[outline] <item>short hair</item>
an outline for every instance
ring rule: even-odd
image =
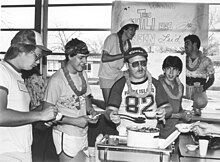
[[[65,51],[66,61],[69,61],[68,56],[73,57],[80,53],[83,54],[89,54],[89,51],[87,46],[86,43],[81,40],[80,40],[76,38],[74,39],[73,39],[68,42],[67,43],[65,46]]]
[[[196,43],[197,45],[198,50],[199,49],[201,45],[201,42],[198,36],[193,34],[191,35],[189,35],[184,38],[184,42],[187,40],[189,40],[193,43],[191,44]]]
[[[172,67],[178,69],[180,72],[181,74],[182,70],[183,64],[180,58],[176,56],[169,56],[165,58],[162,65],[162,69],[169,68],[167,67]]]

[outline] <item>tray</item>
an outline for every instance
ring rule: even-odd
[[[98,153],[98,159],[102,162],[109,162],[107,161],[116,162],[141,162],[145,161],[164,162],[169,162],[170,160],[170,156],[172,152],[172,150],[168,148],[167,149],[153,148],[147,148],[131,147],[127,146],[125,142],[124,137],[122,138],[119,136],[118,135],[119,139],[118,142],[114,144],[108,144],[109,137],[105,137],[101,142],[96,145]],[[121,142],[122,140],[122,144]]]

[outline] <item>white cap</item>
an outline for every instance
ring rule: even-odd
[[[122,28],[127,25],[134,25],[137,29],[139,26],[139,25],[135,23],[133,19],[129,18],[131,19],[126,19],[121,22],[120,27],[121,28]]]

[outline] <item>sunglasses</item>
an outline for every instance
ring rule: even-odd
[[[136,61],[129,64],[131,64],[133,68],[139,67],[140,65],[144,67],[147,65],[147,61],[145,60],[141,61]]]

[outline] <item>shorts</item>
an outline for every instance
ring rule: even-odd
[[[109,79],[99,78],[99,82],[101,90],[103,88],[111,88],[114,83],[115,83],[115,79]]]
[[[10,152],[6,153],[0,154],[0,162],[32,162],[32,159],[31,152],[24,153],[20,152],[11,152],[9,153]]]
[[[54,146],[55,144],[56,151],[58,155],[62,153],[62,152],[66,154],[68,156],[72,158],[76,156],[80,151],[83,151],[88,157],[88,144],[87,135],[83,137],[71,136],[65,133],[61,132],[57,130],[53,130],[53,134]]]
[[[113,79],[99,78],[99,82],[101,90],[103,88],[111,88],[117,80],[121,78],[123,75],[121,75]]]

